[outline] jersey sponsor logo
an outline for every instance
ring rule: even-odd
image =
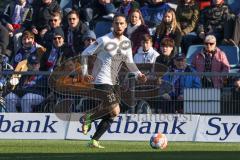
[[[113,42],[109,42],[105,44],[104,49],[106,51],[110,52],[116,50],[118,47],[118,51],[131,49],[131,42],[129,41],[125,41],[127,40],[120,42],[119,45],[117,43]]]

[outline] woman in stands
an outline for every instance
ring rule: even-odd
[[[165,38],[172,38],[174,40],[176,48],[180,47],[182,37],[181,33],[181,29],[177,22],[175,12],[173,9],[169,9],[165,14],[163,20],[160,25],[157,26],[156,32],[154,37],[155,39],[154,47],[155,47],[158,51],[160,47],[159,45],[162,39]]]
[[[137,51],[137,50],[141,45],[141,40],[140,35],[149,34],[149,32],[148,28],[145,24],[144,20],[141,13],[139,9],[135,9],[130,13],[128,21],[128,26],[126,30],[126,34],[129,39],[130,39],[132,43],[132,47],[133,53],[134,55]]]
[[[216,46],[216,41],[217,43],[216,37],[212,35],[208,35],[204,40],[204,48],[200,51],[196,53],[191,63],[194,68],[199,72],[229,72],[230,68],[230,66],[227,58],[224,52],[222,51],[217,47]],[[208,88],[219,88],[223,87],[224,83],[223,84],[224,80],[222,77],[211,77],[203,76],[202,81],[203,85],[201,86]]]

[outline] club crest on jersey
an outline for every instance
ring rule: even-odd
[[[22,61],[22,57],[23,58],[21,53],[18,53],[15,57],[15,59],[14,57],[15,62],[19,62]]]

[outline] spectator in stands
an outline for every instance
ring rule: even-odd
[[[235,45],[236,46],[240,46],[240,33],[239,35],[240,31],[240,8],[237,12],[237,10],[234,11],[238,13],[237,14],[233,16],[231,16],[231,20],[230,18],[227,24],[226,22],[226,27],[227,25],[229,26],[228,35],[229,35],[228,38],[230,38],[226,40],[230,41],[228,42],[227,43],[225,38],[224,40],[225,44]],[[239,2],[240,4],[240,1]]]
[[[72,53],[67,51],[69,51],[68,47],[64,44],[64,33],[61,27],[54,29],[53,38],[53,44],[49,49],[48,47],[46,52],[41,59],[41,65],[40,70],[43,71],[53,71],[53,70],[56,66],[60,66],[61,64],[64,60],[74,56],[74,55],[70,54]]]
[[[89,30],[88,26],[81,21],[79,15],[77,11],[73,10],[69,12],[68,17],[68,23],[69,27],[65,30],[66,43],[69,48],[72,55],[74,56],[79,54],[83,51],[84,45],[82,39],[83,34]]]
[[[3,18],[1,20],[2,24],[7,28],[11,37],[14,39],[10,40],[14,42],[9,44],[12,44],[9,48],[13,48],[13,52],[16,53],[21,46],[20,38],[22,34],[23,31],[27,29],[30,29],[31,27],[32,20],[33,10],[30,4],[25,0],[15,0],[6,6],[6,7],[3,14]]]
[[[156,58],[156,62],[155,63],[163,64],[164,65],[168,67],[172,67],[173,65],[173,57],[175,56],[174,45],[175,47],[174,42],[174,40],[170,38],[164,38],[161,42],[160,47],[161,45],[159,53],[161,54]]]
[[[217,38],[218,42],[221,42],[224,38],[224,33],[227,29],[228,28],[224,28],[224,24],[228,19],[230,14],[229,13],[229,8],[225,3],[224,5],[224,0],[214,0],[213,2],[212,0],[211,6],[210,6],[206,8],[201,12],[200,17],[199,23],[197,31],[199,38],[204,39],[206,35],[211,34],[215,36]]]
[[[39,55],[37,56],[41,57],[44,53],[47,50],[44,47],[35,42],[35,38],[33,33],[30,31],[24,31],[22,37],[22,46],[13,57],[12,60],[12,64],[14,68],[16,67],[18,63],[28,58],[31,54],[35,54],[37,50],[39,50],[38,53]]]
[[[8,56],[9,57],[11,56],[6,53],[6,51],[7,47],[9,43],[9,34],[7,29],[0,23],[0,47],[1,53]]]
[[[90,30],[85,33],[84,34],[82,38],[82,39],[84,43],[84,48],[86,48],[90,45],[94,43],[96,41],[96,37],[95,33],[91,30]]]
[[[73,3],[73,9],[75,10],[79,10],[80,16],[81,14],[82,21],[90,23],[93,20],[94,16],[94,6],[96,2],[94,1],[96,0],[74,0]],[[79,5],[80,2],[80,7]]]
[[[170,106],[165,104],[165,101],[163,107],[162,109],[166,111],[181,113],[183,113],[183,101],[184,99],[183,92],[185,88],[200,88],[201,86],[200,79],[198,76],[190,75],[179,75],[176,73],[183,72],[189,72],[193,73],[196,72],[191,66],[187,65],[185,56],[186,55],[178,53],[174,58],[174,67],[171,67],[168,72],[173,72],[177,74],[173,75],[166,74],[161,78],[164,80],[172,84],[174,89],[173,90],[172,92],[161,97],[165,100],[167,100],[169,101],[171,105]]]
[[[117,12],[121,14],[124,14],[127,18],[133,10],[138,9],[139,9],[140,6],[138,2],[134,0],[122,0],[121,4],[118,9]]]
[[[199,18],[199,10],[196,4],[195,5],[195,0],[181,0],[178,5],[176,12],[176,18],[178,23],[180,24],[182,36],[184,36],[191,32],[193,32],[195,28]]]
[[[163,20],[160,25],[157,26],[156,32],[154,37],[155,39],[154,46],[158,51],[160,46],[159,45],[162,39],[165,38],[172,38],[174,40],[176,49],[178,49],[180,46],[182,37],[181,33],[181,29],[177,22],[175,13],[173,9],[169,9],[164,15]]]
[[[6,27],[12,34],[18,32],[22,31],[26,29],[29,29],[31,25],[32,19],[33,10],[26,0],[15,0],[6,6],[6,7],[3,14],[3,19],[2,17],[1,21]]]
[[[234,42],[230,39],[231,37],[231,28],[228,24],[232,17],[229,11],[229,9],[228,5],[224,4],[224,0],[216,0],[212,1],[211,6],[207,7],[203,10],[200,13],[200,17],[196,33],[198,34],[196,35],[190,35],[184,38],[184,48],[182,49],[186,50],[190,45],[197,44],[201,44],[207,35],[214,35],[219,43],[230,44],[234,44]]]
[[[136,64],[141,63],[155,63],[156,57],[160,56],[159,55],[159,53],[153,49],[152,44],[153,44],[152,41],[152,37],[148,34],[144,34],[142,40],[141,44],[142,46],[137,50],[139,51],[135,54],[134,59],[134,61]]]
[[[195,0],[181,0],[178,5],[176,12],[176,15],[177,21],[180,25],[182,38],[182,49],[183,53],[187,53],[188,45],[186,48],[184,44],[187,43],[185,39],[185,37],[193,34],[195,35],[194,30],[196,27],[199,17],[199,11],[198,7],[195,3]]]
[[[222,51],[217,47],[216,46],[217,41],[215,36],[213,35],[207,35],[204,41],[204,47],[201,51],[196,53],[192,61],[192,66],[199,72],[229,72],[230,68],[230,66],[227,58],[224,52]],[[203,85],[203,87],[212,88],[210,87],[219,88],[223,87],[224,83],[224,78],[220,77],[209,77],[203,76],[203,81],[202,79]]]
[[[13,91],[6,95],[5,99],[6,101],[6,108],[8,112],[17,112],[17,107],[20,103],[21,107],[21,111],[24,112],[32,112],[33,108],[32,107],[36,105],[39,105],[44,99],[47,93],[47,89],[45,88],[47,80],[44,76],[40,75],[25,75],[20,78],[20,80],[18,86]],[[40,63],[40,59],[34,54],[30,55],[27,60],[28,71],[39,71]]]
[[[61,12],[57,11],[52,13],[51,12],[51,17],[49,21],[49,28],[48,26],[47,31],[42,38],[42,40],[41,41],[43,46],[47,48],[51,47],[53,43],[52,41],[53,37],[54,29],[60,27],[61,27],[62,17]]]
[[[114,6],[113,0],[97,0],[95,3],[94,8],[93,6],[94,10],[94,17],[97,17],[95,18],[94,19],[94,20],[98,20],[103,18],[105,19],[112,20],[116,11],[115,4]]]
[[[128,21],[128,26],[126,30],[126,34],[129,39],[130,39],[132,43],[132,47],[133,53],[134,55],[137,51],[137,50],[141,45],[141,40],[140,35],[149,34],[149,31],[147,26],[146,26],[141,13],[140,10],[136,9],[130,13]]]
[[[152,35],[154,35],[154,28],[159,24],[162,22],[165,12],[170,9],[170,6],[164,1],[166,0],[151,0],[151,2],[150,4],[145,6],[140,9],[141,11],[146,24],[152,29],[151,34]]]
[[[41,36],[39,37],[43,37],[46,32],[48,31],[49,25],[49,21],[51,18],[51,13],[53,12],[60,11],[61,13],[61,9],[57,1],[53,0],[40,0],[42,1],[38,3],[40,4],[34,6],[33,23],[32,28],[32,32],[35,34]]]
[[[238,15],[237,14],[233,24],[233,30],[232,37],[231,37],[234,43],[234,45],[235,45],[239,46],[240,44],[240,9]]]

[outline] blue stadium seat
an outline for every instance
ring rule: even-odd
[[[193,60],[194,54],[198,51],[200,51],[203,47],[203,45],[193,45],[189,46],[186,56],[187,64],[191,64],[192,58]]]
[[[60,5],[61,9],[65,10],[67,8],[72,8],[72,0],[61,0]]]
[[[111,21],[107,21],[103,20],[102,21],[98,21],[95,26],[94,31],[96,35],[97,38],[102,36],[110,32],[110,30],[112,26],[112,22]]]
[[[235,67],[239,65],[239,48],[236,46],[220,45],[222,46],[217,46],[223,51],[224,51],[226,55],[228,60],[231,67],[231,68]]]

